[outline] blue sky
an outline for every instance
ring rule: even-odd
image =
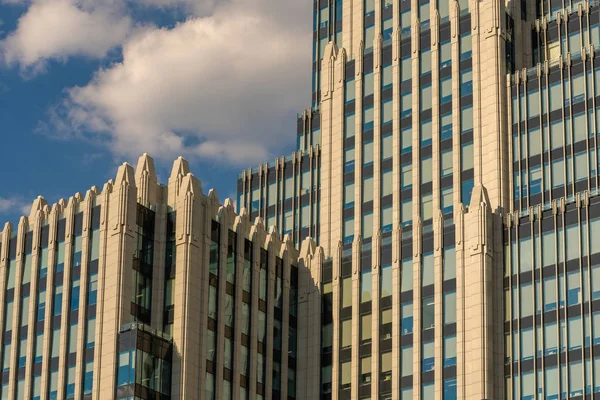
[[[201,179],[205,192],[215,187],[221,200],[234,195],[237,174],[243,169],[291,152],[295,147],[295,114],[310,105],[311,2],[302,0],[90,0],[0,0],[0,223],[17,221],[39,194],[52,203],[104,183],[115,176],[118,165],[125,161],[135,164],[140,154],[147,152],[154,156],[160,181],[166,184],[174,158],[182,154],[189,160],[192,172]]]

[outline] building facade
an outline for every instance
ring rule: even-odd
[[[497,0],[314,0],[312,102],[297,118],[297,152],[242,172],[237,179],[237,215],[230,199],[221,206],[213,190],[206,195],[182,158],[175,161],[167,186],[158,184],[151,157],[142,155],[136,169],[123,164],[114,181],[51,206],[40,197],[16,228],[6,224],[0,238],[0,316],[2,323],[2,399],[106,398],[129,399],[389,399],[442,400],[598,398],[600,391],[600,253],[594,251],[600,241],[600,67],[596,60],[600,43],[600,4],[596,1],[551,0],[508,2]]]
[[[510,398],[596,398],[600,390],[600,362],[598,344],[600,340],[600,315],[596,297],[600,286],[598,243],[600,239],[600,209],[598,193],[598,139],[600,92],[600,68],[596,59],[600,41],[600,13],[597,2],[575,2],[565,5],[545,1],[540,3],[541,11],[533,29],[534,67],[516,73],[510,80],[511,115],[510,176],[511,213],[506,216],[503,238],[505,244],[504,297],[505,371],[506,395]]]
[[[600,334],[600,319],[595,318],[596,257],[598,174],[598,64],[595,60],[600,43],[599,4],[595,1],[463,1],[325,0],[314,2],[313,88],[312,107],[319,113],[320,189],[317,229],[325,257],[321,272],[312,274],[321,292],[320,385],[308,398],[337,399],[529,399],[590,398],[600,391],[600,361],[595,346]],[[298,150],[311,141],[305,112],[298,124]]]
[[[252,224],[245,210],[238,216],[230,199],[221,206],[214,190],[204,195],[199,181],[190,173],[186,160],[176,159],[167,185],[158,185],[152,158],[143,154],[135,170],[128,163],[120,167],[115,180],[108,181],[101,191],[96,187],[50,206],[41,196],[33,204],[30,216],[22,217],[17,227],[7,223],[0,235],[0,318],[2,322],[2,399],[285,399],[298,398],[300,380],[308,367],[297,344],[307,341],[306,312],[298,306],[310,293],[317,294],[307,263],[322,259],[322,252],[308,239],[304,245],[307,258],[301,260],[290,236],[280,237],[274,229],[267,231],[259,218]]]

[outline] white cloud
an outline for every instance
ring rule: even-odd
[[[221,3],[227,2],[231,0],[130,0],[142,6],[165,8],[181,8],[198,16],[205,16],[211,14],[214,9]]]
[[[23,15],[19,18],[16,30],[10,33],[0,44],[0,50],[3,55],[5,63],[9,65],[18,64],[24,73],[33,74],[43,71],[45,64],[48,60],[56,60],[65,61],[69,56],[78,55],[93,58],[103,58],[107,52],[122,42],[131,30],[132,23],[129,17],[122,15],[122,6],[109,4],[109,0],[94,1],[86,0],[34,0]]]
[[[29,215],[31,208],[31,203],[24,200],[20,197],[0,197],[0,214],[12,214]]]
[[[135,33],[123,42],[123,60],[97,72],[87,86],[68,89],[67,99],[54,112],[52,130],[75,132],[106,142],[117,155],[132,156],[146,150],[156,156],[170,158],[181,154],[190,156],[222,158],[244,164],[266,160],[281,147],[282,136],[293,142],[296,126],[290,116],[310,102],[310,51],[311,45],[310,4],[300,0],[233,0],[220,4],[211,16],[188,19],[172,29],[146,28]],[[168,0],[152,0],[156,4],[173,2]]]

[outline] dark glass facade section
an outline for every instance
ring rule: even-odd
[[[135,236],[132,276],[132,298],[131,311],[133,318],[149,325],[151,318],[151,301],[154,247],[155,212],[143,206],[138,204],[137,209],[136,222],[137,228]]]
[[[120,331],[118,341],[118,357],[116,399],[128,399],[132,398],[148,400],[170,400],[171,380],[171,372],[173,345],[171,341],[158,332],[143,324],[134,323]]]
[[[558,203],[554,209],[543,210],[539,207],[534,208],[535,216],[512,217],[504,231],[505,255],[504,291],[505,295],[505,376],[507,391],[513,393],[513,398],[531,398],[543,390],[547,399],[595,397],[600,393],[600,270],[600,255],[597,244],[600,240],[600,197],[584,195],[579,198]]]

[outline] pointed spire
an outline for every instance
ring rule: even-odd
[[[235,213],[235,207],[231,198],[226,198],[223,206],[226,208],[232,209]]]
[[[310,237],[306,237],[302,242],[300,249],[300,254],[299,258],[306,259],[310,256],[313,256],[315,252],[317,246],[313,239]]]
[[[130,184],[135,184],[135,177],[133,168],[130,164],[125,162],[119,167],[115,181],[115,186],[120,186],[124,183]]]
[[[202,189],[200,181],[191,173],[189,173],[185,176],[184,176],[181,182],[181,189],[180,194],[192,193],[198,195],[202,194]]]
[[[263,219],[260,217],[256,217],[253,225],[257,227],[261,226],[264,230]]]
[[[29,220],[27,216],[21,216],[19,220],[18,226],[17,228],[19,232],[24,232],[28,230],[29,222]]]
[[[102,194],[106,195],[112,193],[114,186],[114,180],[110,179],[104,184]]]
[[[177,180],[179,176],[180,179],[187,175],[190,171],[189,168],[189,164],[187,160],[180,156],[174,161],[171,173],[169,180],[170,183],[172,179],[173,180]]]
[[[277,231],[274,226],[270,226],[269,228],[268,226],[268,234],[275,238],[279,239],[279,236]],[[287,234],[284,236],[288,236]]]
[[[155,169],[154,160],[148,153],[144,153],[143,155],[139,157],[137,165],[135,174],[136,178],[136,181],[140,181],[139,180],[145,172],[149,180],[153,182],[157,182],[157,178]]]
[[[210,189],[208,195],[209,200],[218,205],[219,203],[219,199],[217,191],[213,188],[214,189]]]
[[[486,188],[482,184],[478,184],[474,186],[472,191],[469,206],[470,209],[477,209],[481,203],[485,203],[485,204],[489,205],[490,203]]]
[[[38,211],[43,211],[44,207],[48,204],[46,200],[45,200],[43,196],[38,196],[33,202],[29,215],[29,220],[34,220],[36,216]]]
[[[135,173],[136,185],[138,189],[138,199],[140,203],[147,205],[156,203],[157,201],[158,183],[153,159],[145,152],[138,160],[138,162]]]

